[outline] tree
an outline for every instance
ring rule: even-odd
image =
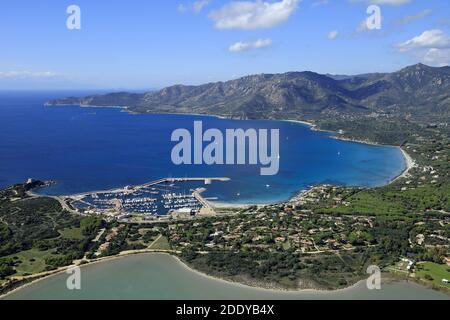
[[[81,219],[80,224],[80,226],[83,234],[88,236],[92,235],[98,231],[103,225],[103,221],[101,218],[94,216],[91,216]]]
[[[9,276],[17,272],[15,270],[13,267],[10,263],[0,262],[0,279],[4,279]]]
[[[11,231],[5,223],[0,222],[0,244],[11,237]]]

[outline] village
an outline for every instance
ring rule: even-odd
[[[176,246],[182,248],[193,248],[200,251],[209,249],[232,250],[239,248],[249,250],[265,250],[274,252],[278,250],[289,250],[293,252],[313,254],[343,250],[354,250],[356,245],[363,245],[370,246],[374,240],[368,231],[372,228],[373,218],[361,216],[346,216],[342,217],[322,216],[315,216],[309,212],[294,212],[292,208],[286,207],[282,212],[278,212],[273,208],[265,208],[255,213],[236,215],[231,219],[225,216],[216,218],[212,221],[202,220],[176,223],[169,226],[169,240]]]

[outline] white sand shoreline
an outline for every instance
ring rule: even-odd
[[[406,168],[401,175],[400,175],[391,181],[390,183],[392,183],[402,178],[408,177],[410,170],[417,166],[416,162],[414,160],[404,149],[405,148],[400,147],[400,149],[405,160]]]
[[[334,136],[329,137],[331,138],[348,142],[363,144],[374,146],[399,148],[403,156],[405,163],[405,168],[403,172],[399,175],[391,179],[385,186],[393,183],[402,178],[407,177],[411,169],[415,167],[416,163],[410,155],[401,147],[396,146],[384,145],[373,142],[353,139],[342,137]],[[311,191],[315,187],[313,186],[305,190],[301,190],[287,200],[271,203],[266,203],[260,204],[256,203],[248,204],[236,204],[218,201],[208,201],[214,208],[221,209],[225,208],[242,209],[247,208],[251,206],[260,206],[281,204],[290,202],[293,199],[304,193]],[[310,122],[299,120],[278,120],[282,121],[300,124],[309,126],[311,130],[325,132],[329,132],[334,133],[336,132],[323,130],[318,129],[316,124]]]

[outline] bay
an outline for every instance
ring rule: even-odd
[[[308,125],[284,121],[241,121],[193,115],[131,114],[117,108],[85,108],[76,106],[54,107],[45,107],[44,104],[48,99],[83,94],[71,92],[0,92],[0,188],[31,178],[57,181],[55,185],[41,192],[51,195],[63,195],[135,185],[166,177],[229,177],[232,181],[215,183],[207,188],[205,196],[214,198],[218,202],[237,204],[260,203],[271,203],[285,201],[300,191],[315,185],[324,183],[345,186],[373,187],[387,184],[405,169],[405,160],[399,148],[387,146],[377,146],[332,139],[333,133],[312,131]],[[194,121],[202,121],[204,129],[217,128],[222,131],[229,128],[280,129],[280,169],[278,174],[273,176],[260,176],[260,166],[240,165],[174,165],[171,160],[171,150],[176,143],[170,141],[171,133],[178,128],[192,129]]]

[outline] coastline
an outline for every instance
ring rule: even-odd
[[[348,142],[357,143],[375,146],[383,146],[388,147],[399,148],[403,156],[405,163],[405,168],[403,172],[396,177],[395,177],[385,185],[389,185],[396,181],[400,179],[408,176],[410,170],[414,168],[417,165],[415,161],[403,148],[399,146],[389,145],[385,145],[371,141],[365,140],[361,140],[349,138],[334,135],[329,137],[330,138]],[[338,132],[323,130],[319,129],[317,125],[313,123],[305,121],[299,120],[280,120],[283,121],[297,123],[309,126],[311,130],[316,131],[329,132],[335,134]]]
[[[374,146],[379,146],[397,148],[402,152],[405,164],[405,169],[399,174],[380,186],[387,186],[406,176],[415,164],[414,160],[399,146],[385,145],[366,140],[358,140],[341,136],[337,136],[338,132],[320,129],[317,124],[305,120],[287,119],[258,119],[260,120],[288,122],[308,126],[310,130],[315,131],[332,133],[328,138],[344,141]],[[130,111],[128,106],[99,106],[83,104],[54,104],[56,105],[46,104],[49,106],[59,107],[68,106],[78,106],[82,108],[102,108],[123,109],[120,111],[136,115],[149,115],[153,114],[180,115],[188,116],[186,115],[208,117],[220,119],[230,119],[225,116],[221,115],[175,112],[146,112],[148,113]],[[257,206],[274,205],[288,203],[300,195],[313,189],[316,186],[312,186],[305,190],[304,188],[293,193],[285,200],[279,200],[267,203],[229,203],[221,201],[208,201],[212,207],[219,209],[242,209],[247,208],[250,206]],[[121,188],[116,188],[103,191],[109,191]],[[233,120],[243,120],[241,119],[232,119]],[[77,195],[69,195],[73,197]]]
[[[229,278],[217,276],[214,276],[196,269],[188,264],[182,260],[178,256],[170,255],[174,258],[179,262],[182,267],[189,271],[204,277],[215,281],[219,281],[223,283],[236,285],[237,287],[256,289],[254,290],[270,291],[276,293],[284,292],[293,293],[331,293],[344,291],[349,290],[357,286],[366,280],[363,279],[349,286],[344,288],[327,290],[325,289],[309,288],[300,289],[290,289],[284,288],[280,286],[271,286],[273,285],[264,286],[262,285],[263,281],[258,281],[252,282],[258,285],[252,285],[249,283],[245,283]]]
[[[70,268],[77,266],[81,268],[98,264],[102,263],[106,263],[120,258],[125,258],[129,256],[140,254],[167,254],[173,256],[173,255],[167,252],[161,251],[144,251],[147,250],[152,250],[150,249],[145,249],[143,250],[139,250],[125,251],[120,253],[116,255],[99,258],[95,260],[83,263],[77,263],[67,266],[61,267],[55,270],[40,273],[33,275],[28,276],[25,278],[33,279],[28,282],[26,282],[21,285],[20,284],[16,287],[0,295],[0,301],[13,294],[25,288],[54,276],[64,273]],[[17,281],[23,281],[27,279],[22,279]]]
[[[312,294],[331,294],[348,291],[358,287],[365,283],[366,279],[362,279],[344,288],[334,289],[303,288],[293,289],[289,289],[276,286],[272,286],[269,282],[266,286],[261,285],[265,282],[263,281],[247,282],[244,283],[238,280],[217,276],[210,275],[194,268],[185,262],[179,257],[173,253],[160,251],[150,252],[140,252],[130,251],[123,254],[101,258],[102,259],[79,265],[78,265],[81,269],[99,264],[106,263],[120,259],[124,259],[136,255],[156,256],[160,255],[169,256],[174,259],[179,266],[189,272],[210,280],[239,288],[255,290],[259,292],[270,292],[274,294],[284,293],[289,294],[307,293]],[[69,267],[74,267],[73,266],[63,267],[49,275],[41,277],[37,279],[24,284],[12,290],[7,292],[0,296],[0,301],[6,299],[19,291],[35,284],[66,272]],[[402,277],[398,277],[389,273],[388,276],[383,278],[383,284],[387,284],[401,282],[410,282],[418,285],[424,288],[432,289],[432,288],[418,281],[414,281],[414,279],[406,279]]]
[[[405,148],[400,147],[400,149],[405,160],[406,168],[403,172],[402,174],[401,174],[390,182],[391,183],[395,182],[400,179],[408,177],[409,173],[413,168],[417,166],[417,165],[413,158],[403,149]]]
[[[212,201],[208,200],[208,203],[210,203],[212,207],[219,209],[244,209],[250,206],[262,206],[265,204],[236,204],[224,202],[220,202]]]
[[[328,132],[333,134],[330,138],[332,139],[375,146],[386,146],[399,148],[401,151],[405,160],[406,167],[403,173],[393,179],[385,185],[388,185],[405,176],[416,164],[409,154],[401,147],[392,145],[386,145],[367,140],[361,140],[340,136],[336,136],[337,132],[329,130],[320,129],[317,124],[305,120],[285,119],[259,119],[257,120],[277,121],[291,122],[308,126],[311,130],[321,132]],[[146,113],[131,111],[129,106],[99,106],[84,104],[50,104],[46,103],[43,105],[50,107],[77,106],[84,108],[107,108],[120,109],[124,112],[136,115],[153,114],[182,115],[209,117],[220,119],[241,120],[243,119],[236,119],[228,118],[223,115],[219,115],[195,113],[171,112],[148,112]],[[236,204],[236,205],[219,202],[216,203],[222,207],[226,206],[229,207],[239,207],[255,205],[268,205],[266,204]],[[258,119],[251,119],[256,120]]]
[[[277,292],[281,291],[304,292],[332,292],[346,290],[358,285],[358,282],[348,287],[341,289],[330,290],[310,289],[282,290],[284,289],[267,289],[261,286],[252,286],[240,282],[209,275],[193,268],[184,263],[179,257],[173,254],[160,252],[124,252],[117,255],[103,258],[80,265],[80,267],[106,262],[120,258],[124,258],[130,255],[139,254],[168,254],[176,259],[185,267],[191,271],[212,279],[218,280],[237,285],[265,290],[273,290]],[[71,265],[52,271],[48,274],[39,277],[39,274],[33,276],[38,278],[25,283],[2,295],[0,295],[0,300],[35,283],[64,272],[74,265]],[[415,162],[407,152],[403,148],[399,147],[405,160],[406,167],[402,174],[401,174],[389,182],[388,185],[408,175],[409,171],[416,165]],[[244,208],[251,206],[270,205],[268,204],[230,204],[210,201],[210,203],[219,208]],[[278,120],[302,124],[309,126],[312,130],[330,132],[332,131],[319,130],[316,124],[299,120]],[[364,141],[359,141],[341,137],[332,136],[329,138],[333,138],[345,141],[374,145],[380,145],[380,144]],[[127,107],[111,107],[109,108],[123,109],[123,112],[130,112]],[[78,106],[84,107],[105,108],[87,105]],[[198,115],[201,116],[207,116],[221,118],[221,116],[207,115]],[[312,187],[307,190],[302,190],[301,194],[309,191],[314,187]],[[286,201],[280,203],[286,203],[297,196],[294,196]],[[180,115],[193,115],[186,113],[180,113]],[[30,279],[34,278],[30,275]]]
[[[105,263],[120,259],[124,259],[130,256],[139,255],[167,255],[176,260],[177,263],[184,269],[200,276],[211,280],[220,282],[225,284],[232,285],[242,288],[257,290],[264,292],[281,293],[283,292],[288,293],[335,293],[350,290],[360,285],[360,284],[366,280],[363,279],[347,287],[338,289],[325,289],[309,288],[289,289],[280,287],[262,286],[263,281],[257,281],[252,285],[248,283],[244,283],[228,278],[210,275],[194,268],[189,265],[176,255],[172,253],[160,251],[150,252],[141,252],[129,251],[118,255],[105,257],[97,260],[79,265],[73,265],[62,267],[57,270],[51,271],[51,274],[45,275],[17,287],[7,292],[0,296],[0,301],[6,299],[15,293],[42,281],[44,281],[50,278],[65,273],[70,268],[76,266],[80,267],[81,269],[98,264]]]
[[[417,165],[413,158],[401,147],[397,146],[388,145],[384,145],[374,142],[354,139],[337,136],[333,135],[328,138],[354,143],[356,143],[374,146],[380,146],[397,148],[401,151],[405,165],[405,169],[397,176],[392,178],[389,182],[384,185],[385,186],[389,185],[403,178],[407,177],[411,169],[412,169]],[[260,206],[281,204],[290,202],[296,198],[300,196],[313,190],[315,186],[311,186],[310,188],[301,190],[291,197],[285,201],[281,201],[272,203],[260,204],[256,203],[248,204],[236,204],[223,202],[219,202],[209,201],[214,208],[221,209],[227,208],[238,209],[243,209],[252,206]],[[323,132],[327,132],[337,134],[336,132],[332,131],[328,131],[319,129],[317,125],[313,123],[301,120],[291,120],[278,120],[281,121],[295,123],[308,126],[310,130]]]

